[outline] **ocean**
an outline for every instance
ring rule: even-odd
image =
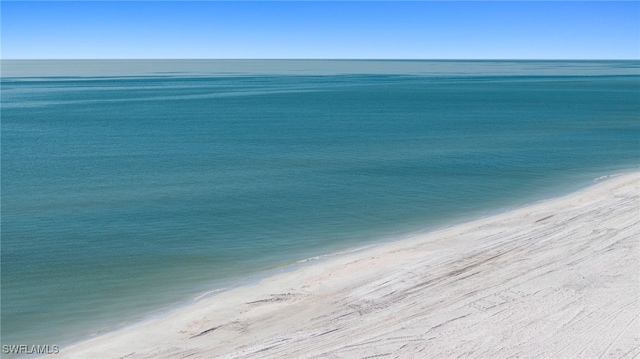
[[[3,60],[1,64],[1,327],[3,344],[62,345],[169,311],[231,286],[245,284],[310,258],[389,241],[517,207],[586,187],[599,177],[637,169],[640,165],[640,61],[474,61],[246,60]]]

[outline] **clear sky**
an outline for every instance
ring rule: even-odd
[[[27,2],[2,0],[1,5],[1,55],[3,59],[168,58],[323,58],[430,59],[640,59],[640,2],[516,2],[442,2],[424,1],[402,2],[337,1],[323,2],[299,1],[280,2],[210,1],[150,1],[140,2],[118,1],[89,2],[81,1],[51,2]]]

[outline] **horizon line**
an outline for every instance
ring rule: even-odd
[[[209,61],[213,60],[236,61],[640,61],[640,58],[635,59],[627,58],[294,58],[289,58],[0,58],[0,61],[89,61],[96,60],[101,61],[114,60],[189,60],[187,61],[202,60]]]

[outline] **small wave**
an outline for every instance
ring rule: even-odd
[[[226,290],[230,288],[226,287],[222,287],[224,288],[220,288],[213,290],[207,291],[193,298],[193,301],[197,301],[196,302],[202,299],[210,296],[216,293],[218,293]]]
[[[600,182],[607,179],[620,176],[624,174],[622,173],[617,173],[615,174],[605,175],[598,177],[593,180],[595,182]]]
[[[351,248],[341,251],[335,252],[328,254],[316,256],[299,260],[294,263],[298,264],[301,264],[313,261],[324,259],[330,257],[332,257],[346,254],[353,253],[367,249],[372,247],[374,245],[367,245],[369,246],[364,246]]]

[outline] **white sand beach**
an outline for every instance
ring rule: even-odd
[[[335,256],[262,280],[259,284],[233,289],[157,318],[63,348],[56,358],[437,358],[634,358],[640,355],[640,172],[612,177],[582,191],[498,215],[364,250]]]

